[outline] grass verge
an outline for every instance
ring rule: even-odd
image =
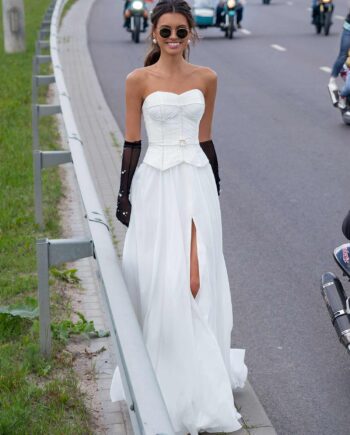
[[[0,15],[0,183],[0,306],[24,305],[31,308],[37,306],[36,293],[37,285],[35,247],[36,239],[43,236],[34,222],[31,115],[31,91],[32,59],[37,32],[50,0],[25,1],[25,13],[27,49],[25,53],[7,54],[4,51],[2,10]],[[0,313],[0,435],[29,434],[91,434],[89,413],[77,384],[77,379],[62,341],[54,339],[52,359],[48,361],[41,358],[38,343],[38,319],[31,320]],[[45,237],[56,238],[60,236],[58,205],[63,193],[58,170],[52,168],[43,172]],[[59,322],[72,315],[67,290],[71,284],[62,282],[56,277],[52,277],[51,296],[53,321]],[[57,149],[59,141],[56,125],[52,117],[40,120],[40,143],[43,150]],[[45,101],[47,88],[40,91],[41,102]]]

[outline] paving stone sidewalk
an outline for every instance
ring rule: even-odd
[[[85,153],[97,191],[111,228],[117,253],[121,258],[125,234],[125,229],[114,217],[120,170],[123,136],[108,107],[97,79],[88,48],[86,26],[91,8],[95,0],[78,0],[71,8],[63,21],[59,34],[59,53],[65,79],[78,129],[84,144]],[[91,342],[89,351],[95,351],[104,346],[107,350],[96,357],[95,377],[98,390],[93,405],[101,411],[100,420],[104,424],[98,429],[97,433],[119,434],[128,435],[133,433],[131,426],[126,403],[122,402],[112,403],[109,398],[109,387],[116,361],[111,340],[107,338]],[[89,320],[94,320],[97,329],[109,329],[107,311],[102,297],[95,262],[91,259],[85,259],[75,263],[82,281],[82,285],[85,290],[76,303]],[[237,435],[277,435],[249,383],[246,388],[234,396],[236,403],[247,424],[247,428],[235,433]],[[83,215],[83,210],[72,167],[66,171],[71,195],[69,199],[70,206],[68,213],[69,227],[67,231],[74,237],[88,235],[88,230]]]
[[[80,0],[72,6],[62,23],[59,33],[59,54],[63,69],[67,89],[71,98],[71,102],[75,119],[79,132],[84,144],[85,153],[91,174],[93,178],[102,206],[113,229],[117,248],[118,255],[121,256],[125,235],[125,227],[115,219],[115,210],[120,171],[122,147],[124,138],[107,105],[97,78],[90,55],[87,43],[87,34],[86,25],[94,0]]]

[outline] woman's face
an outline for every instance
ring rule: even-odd
[[[190,31],[188,23],[186,17],[179,13],[167,13],[162,15],[159,19],[156,27],[153,32],[153,38],[155,38],[161,50],[171,55],[175,55],[180,54],[184,51],[188,44],[188,40],[190,39]],[[171,31],[170,35],[165,37],[161,37],[162,29],[167,29]],[[184,39],[180,37],[185,33],[183,29],[187,30],[187,35]],[[183,31],[179,31],[179,36],[175,33],[180,29]]]

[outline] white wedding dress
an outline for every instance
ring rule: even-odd
[[[214,432],[232,432],[241,429],[240,416],[234,405],[232,389],[243,387],[247,376],[243,349],[231,349],[232,307],[228,277],[222,247],[222,229],[220,205],[214,176],[208,159],[198,143],[199,124],[205,108],[204,95],[198,88],[179,94],[157,90],[146,97],[142,108],[149,144],[144,160],[136,170],[132,182],[130,196],[132,207],[130,223],[126,233],[122,263],[123,274],[142,330],[146,346],[176,433],[194,435],[201,431]],[[190,289],[190,258],[191,224],[192,218],[196,226],[198,256],[200,273],[200,289],[195,299]],[[117,366],[111,385],[111,400],[116,401],[124,398],[119,370]]]

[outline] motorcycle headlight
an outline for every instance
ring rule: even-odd
[[[131,3],[131,8],[135,10],[142,10],[143,8],[143,2],[139,0],[136,0]]]
[[[234,0],[228,0],[227,2],[227,6],[230,8],[234,8],[236,5],[236,1]]]

